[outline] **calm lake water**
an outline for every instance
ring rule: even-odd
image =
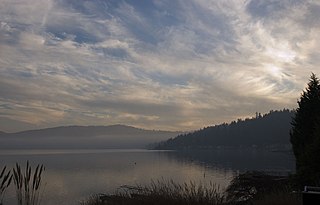
[[[148,184],[153,180],[173,180],[178,183],[193,181],[199,183],[208,183],[211,181],[219,185],[222,189],[226,187],[234,175],[249,170],[257,170],[271,172],[277,174],[287,174],[295,170],[295,164],[293,155],[288,153],[247,150],[230,150],[177,152],[167,151],[133,150],[0,150],[0,170],[5,165],[12,168],[16,162],[20,163],[24,167],[28,159],[34,168],[36,164],[44,164],[46,168],[43,176],[44,188],[43,199],[41,204],[46,205],[56,205],[60,204],[73,205],[78,204],[92,194],[103,193],[111,193],[117,190],[120,186],[125,185]],[[12,185],[6,194],[4,205],[9,204],[16,204],[15,194]]]

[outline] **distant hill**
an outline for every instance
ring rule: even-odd
[[[166,140],[179,134],[179,132],[159,131],[146,130],[123,125],[113,125],[109,126],[68,126],[26,131],[14,133],[8,133],[0,132],[0,149],[68,149],[72,148],[77,149],[117,148],[121,149],[128,148],[144,148],[150,144],[161,141]]]
[[[173,149],[202,148],[225,147],[257,147],[279,148],[290,147],[289,134],[291,127],[291,122],[295,112],[285,109],[280,111],[271,111],[267,114],[263,115],[257,113],[256,118],[234,121],[228,124],[226,123],[214,126],[207,127],[191,133],[186,134],[182,134],[176,137],[160,143],[154,149]]]

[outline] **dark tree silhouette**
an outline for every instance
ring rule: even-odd
[[[284,148],[288,145],[290,145],[290,139],[289,132],[291,128],[291,122],[294,112],[287,109],[279,111],[270,111],[269,113],[262,115],[260,113],[256,113],[256,117],[254,118],[234,121],[229,124],[225,123],[218,125],[208,127],[189,133],[180,135],[164,142],[159,143],[154,149],[203,149],[201,148],[209,149],[217,147],[255,147],[276,149],[280,149]]]
[[[320,84],[319,80],[313,72],[308,83],[306,90],[302,94],[300,99],[298,102],[299,107],[297,109],[294,117],[292,123],[293,127],[290,134],[290,140],[292,144],[294,154],[296,158],[296,165],[297,175],[298,181],[300,185],[313,185],[317,184],[317,180],[319,183],[320,169],[320,163],[319,159],[320,153],[320,108]]]

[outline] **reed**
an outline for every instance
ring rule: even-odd
[[[197,184],[194,182],[185,183],[181,184],[176,183],[172,180],[164,181],[166,180],[158,180],[156,181],[151,181],[150,185],[122,186],[115,194],[109,195],[103,194],[92,196],[88,201],[81,203],[84,205],[106,205],[104,204],[113,205],[119,204],[126,205],[142,205],[146,204],[151,205],[176,205],[180,204],[189,205],[219,205],[224,203],[225,199],[224,195],[214,183],[203,184],[201,183]]]
[[[81,205],[183,205],[265,205],[269,204],[278,205],[301,205],[302,201],[301,194],[293,191],[289,177],[279,176],[274,176],[261,172],[247,172],[237,176],[236,175],[226,190],[222,192],[218,186],[211,182],[205,183],[206,184],[192,182],[179,184],[171,180],[167,181],[165,180],[151,181],[150,185],[122,186],[113,194],[99,194],[91,196],[88,200],[81,203]]]
[[[11,171],[6,172],[6,166],[4,166],[1,172],[0,177],[0,205],[1,205],[3,204],[3,200],[5,193],[7,189],[11,183],[12,179]]]
[[[42,183],[42,174],[45,169],[46,168],[42,165],[38,164],[34,172],[35,173],[32,173],[32,169],[29,163],[29,161],[27,161],[27,163],[26,167],[24,171],[22,171],[21,167],[17,162],[13,170],[13,180],[15,185],[16,195],[18,201],[18,205],[39,205],[41,200],[41,193],[40,191]]]

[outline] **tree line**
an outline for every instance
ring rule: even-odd
[[[290,138],[289,131],[291,128],[291,121],[294,114],[294,110],[284,109],[283,110],[273,111],[273,110],[266,114],[256,113],[255,118],[239,119],[230,123],[224,123],[219,125],[211,126],[189,133],[180,135],[175,138],[170,139],[164,142],[159,143],[156,148],[159,149],[173,149],[196,148],[228,147],[261,147],[286,146],[290,144]]]

